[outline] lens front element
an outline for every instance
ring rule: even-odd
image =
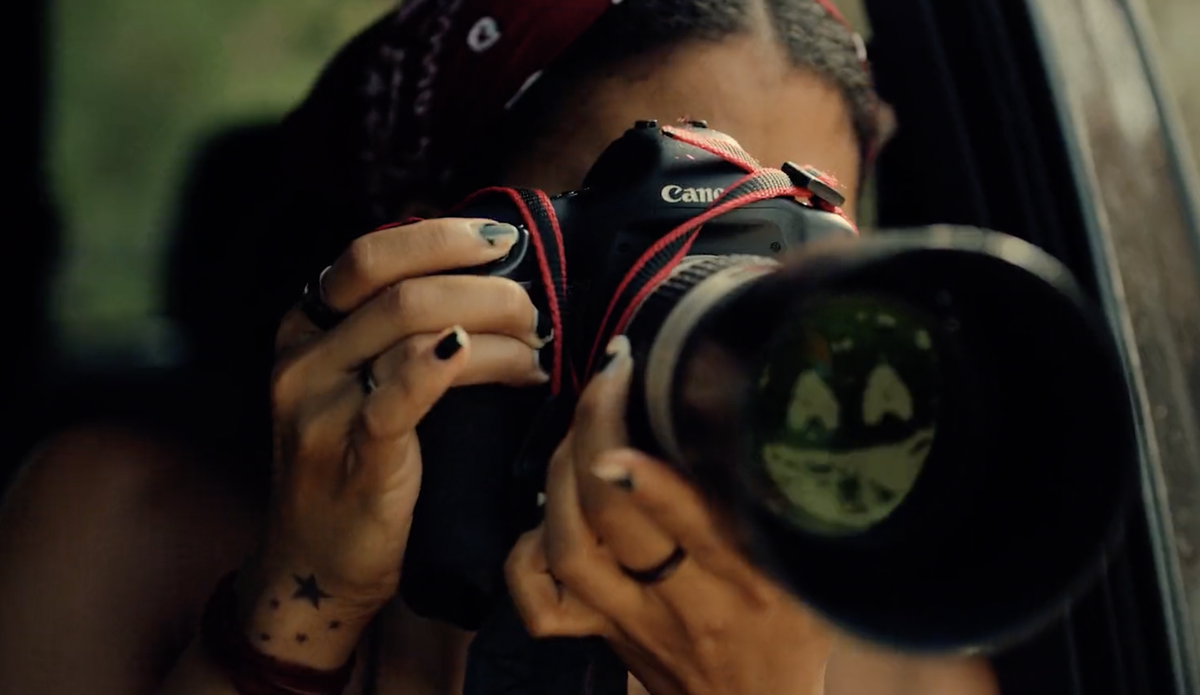
[[[929,456],[936,432],[940,393],[939,359],[932,320],[892,299],[866,295],[818,297],[804,303],[776,334],[764,354],[752,415],[752,474],[769,510],[799,530],[831,537],[863,533],[889,517],[912,492]]]

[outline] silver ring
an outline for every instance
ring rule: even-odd
[[[323,283],[325,277],[332,268],[332,265],[325,267],[319,274],[316,282],[318,291],[318,295],[321,301],[326,301],[326,296]]]
[[[321,271],[317,278],[306,285],[300,303],[300,308],[313,324],[322,331],[328,331],[338,324],[346,315],[334,309],[326,303],[323,282],[324,277],[331,268],[330,266]]]

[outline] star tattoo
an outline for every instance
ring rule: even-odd
[[[294,579],[297,583],[297,587],[292,599],[302,598],[308,600],[315,607],[319,609],[320,600],[324,598],[331,598],[331,595],[321,590],[313,574],[310,574],[306,579],[297,575],[293,575]]]

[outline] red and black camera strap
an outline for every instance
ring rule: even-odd
[[[462,207],[486,197],[501,196],[516,208],[530,236],[538,267],[537,291],[544,300],[552,322],[555,338],[552,344],[551,393],[555,396],[566,395],[565,403],[572,403],[582,384],[581,376],[591,374],[596,365],[603,346],[626,329],[636,310],[657,285],[669,276],[689,252],[704,225],[716,217],[756,202],[773,198],[790,197],[815,209],[841,216],[853,225],[842,209],[829,203],[780,169],[764,168],[733,139],[716,131],[666,126],[662,130],[667,136],[722,158],[747,172],[703,212],[667,233],[648,249],[624,275],[606,309],[582,370],[575,365],[566,346],[572,333],[569,325],[567,257],[561,227],[551,201],[544,192],[531,189],[495,187],[481,190],[463,202]],[[823,176],[818,181],[835,189],[839,183],[831,177]]]
[[[730,137],[717,133],[710,134],[701,130],[668,127],[663,129],[667,135],[718,156],[746,170],[747,175],[733,184],[702,213],[667,233],[646,251],[632,266],[618,286],[606,310],[588,357],[585,373],[590,375],[597,364],[601,349],[611,338],[624,332],[639,306],[675,269],[689,253],[703,226],[716,217],[759,201],[783,197],[791,197],[806,205],[841,216],[850,221],[841,208],[831,206],[807,189],[799,187],[788,174],[778,169],[763,168]],[[837,182],[827,177],[824,182],[835,187]]]
[[[566,255],[561,227],[549,197],[542,191],[531,189],[493,187],[478,191],[458,206],[466,206],[487,197],[499,196],[505,198],[517,209],[524,227],[528,230],[538,265],[538,284],[536,291],[544,300],[550,316],[555,337],[551,344],[552,356],[550,389],[554,397],[562,393],[564,380],[570,381],[571,392],[578,391],[578,378],[571,366],[568,354],[564,347],[568,333],[564,321],[567,298],[567,278]]]

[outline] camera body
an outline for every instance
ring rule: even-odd
[[[693,142],[716,143],[715,150],[726,144],[741,150],[734,140],[696,120],[679,127],[659,127],[656,121],[641,121],[604,151],[588,174],[581,189],[547,198],[561,233],[569,275],[569,308],[577,332],[566,339],[573,347],[601,321],[600,312],[632,265],[667,233],[703,213],[746,176],[748,171],[723,155],[697,147]],[[706,223],[687,253],[692,256],[754,255],[772,258],[805,244],[824,239],[857,236],[857,230],[840,209],[844,199],[822,172],[788,163],[781,168],[800,187],[812,194],[802,201],[794,197],[769,197],[728,211]],[[540,311],[549,311],[547,298],[539,294],[539,270],[527,220],[503,191],[487,190],[473,196],[454,215],[491,219],[519,226],[520,240],[505,259],[469,272],[513,278],[529,288]]]
[[[752,163],[732,138],[695,121],[678,127],[659,127],[655,121],[640,121],[600,156],[579,190],[548,197],[539,192],[489,188],[471,197],[453,216],[490,219],[518,226],[520,239],[503,260],[464,272],[509,277],[526,287],[539,311],[549,315],[556,307],[562,320],[551,345],[542,351],[543,366],[558,378],[555,390],[571,391],[570,364],[580,380],[602,326],[606,306],[632,265],[669,232],[698,217],[748,177]],[[482,386],[458,389],[446,395],[418,428],[426,466],[402,579],[402,593],[416,611],[469,628],[478,627],[490,609],[505,593],[502,564],[516,537],[538,520],[537,496],[547,456],[569,422],[571,398],[568,392],[553,398],[546,390]],[[785,168],[807,196],[765,197],[727,211],[704,224],[686,254],[721,257],[733,254],[772,257],[819,239],[853,238],[858,231],[839,209],[844,199],[820,172],[788,164]],[[549,228],[556,227],[562,246],[544,249],[548,262],[567,271],[559,298],[539,267],[535,226],[541,226],[548,246],[557,242]],[[562,364],[555,370],[555,349]]]

